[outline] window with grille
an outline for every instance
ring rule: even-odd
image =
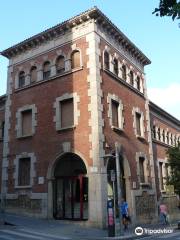
[[[18,185],[21,186],[29,186],[30,184],[30,175],[31,159],[29,158],[20,158],[19,161],[18,176]]]
[[[141,114],[137,112],[136,113],[136,129],[137,135],[141,136],[142,135],[141,128]]]
[[[29,110],[23,111],[21,112],[22,126],[22,136],[27,136],[32,134],[32,111],[31,109]]]
[[[50,62],[45,62],[43,68],[43,79],[45,80],[49,78],[51,73]]]
[[[36,66],[34,66],[31,68],[30,75],[30,79],[31,83],[33,83],[37,81],[37,70]]]
[[[72,69],[79,68],[81,66],[80,61],[80,51],[76,50],[75,52],[74,50],[71,56],[71,65]]]
[[[60,108],[61,124],[61,128],[73,127],[72,126],[74,125],[74,109],[73,98],[69,98],[71,99],[67,99],[60,101]]]
[[[108,70],[109,70],[110,66],[110,63],[109,54],[106,50],[104,53],[104,68]]]
[[[23,71],[22,70],[19,74],[19,88],[26,86],[25,85],[25,72]]]
[[[63,73],[65,70],[65,62],[64,55],[63,57],[62,55],[58,57],[56,63],[56,73],[59,74]]]
[[[143,183],[145,182],[145,178],[144,167],[145,161],[144,157],[140,157],[139,160],[139,170],[140,182]]]

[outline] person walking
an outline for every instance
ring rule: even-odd
[[[124,230],[127,230],[128,228],[128,224],[130,219],[129,215],[128,204],[125,200],[126,199],[122,199],[121,205],[120,208],[121,213],[122,217],[122,221],[124,228]]]
[[[159,207],[160,213],[160,219],[163,223],[164,224],[168,224],[169,223],[168,218],[167,206],[162,202]]]

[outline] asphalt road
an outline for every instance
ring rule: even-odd
[[[69,240],[72,238],[69,238],[61,236],[58,237],[56,234],[56,236],[54,235],[41,232],[32,230],[26,228],[12,227],[5,227],[0,229],[0,240]]]

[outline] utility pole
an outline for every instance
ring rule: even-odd
[[[116,174],[117,188],[118,204],[119,213],[120,229],[120,235],[124,234],[123,233],[122,219],[121,208],[120,210],[122,195],[121,190],[120,177],[121,173],[120,172],[119,154],[120,152],[119,145],[116,141],[115,144],[115,152],[116,168]]]

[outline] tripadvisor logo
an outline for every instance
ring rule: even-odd
[[[143,228],[141,227],[136,227],[135,230],[135,234],[139,236],[143,234]]]

